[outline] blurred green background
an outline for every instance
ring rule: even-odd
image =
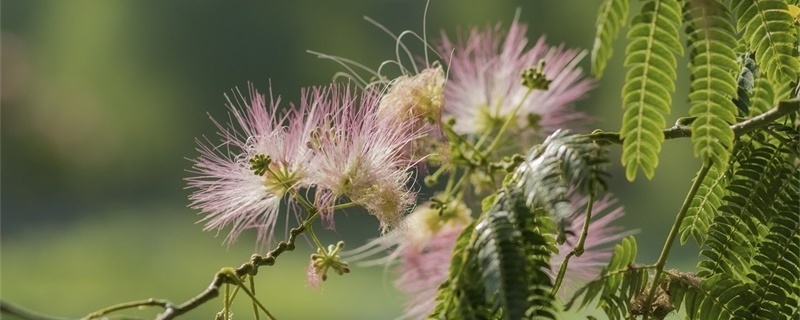
[[[307,49],[348,57],[372,67],[394,56],[394,41],[361,17],[367,15],[396,32],[408,29],[421,32],[424,0],[215,1],[174,0],[170,1],[98,0],[49,1],[3,0],[0,9],[2,64],[2,127],[1,279],[1,298],[44,313],[75,318],[112,303],[154,297],[181,302],[205,288],[215,272],[225,266],[239,266],[255,249],[252,234],[230,246],[221,245],[223,237],[202,230],[197,213],[187,207],[186,170],[196,155],[194,137],[214,137],[215,129],[207,116],[226,119],[223,93],[252,81],[265,92],[271,79],[273,91],[289,101],[298,101],[300,87],[328,83],[339,66],[304,53]],[[281,319],[393,319],[402,313],[401,299],[382,268],[358,269],[344,277],[332,276],[320,291],[305,288],[305,268],[309,251],[301,242],[300,251],[283,256],[275,267],[265,268],[256,279],[260,298]],[[517,8],[522,10],[521,20],[528,23],[531,40],[546,34],[551,45],[591,48],[598,1],[524,1],[432,0],[427,20],[429,37],[434,41],[442,30],[453,36],[458,30],[510,22]],[[626,183],[618,160],[614,160],[612,188],[627,209],[624,225],[639,230],[641,263],[653,263],[697,168],[688,139],[666,142],[655,180]],[[619,92],[623,83],[622,44],[620,40],[605,77],[578,109],[598,117],[597,128],[618,131],[621,115]],[[337,230],[321,232],[328,243],[345,238],[351,248],[379,234],[375,219],[356,213],[338,216]],[[697,254],[693,246],[675,248],[668,267],[693,268]],[[685,70],[679,70],[678,90],[670,122],[687,111]],[[222,306],[218,299],[186,317],[209,319]],[[250,317],[249,305],[242,298],[235,311],[240,317]],[[154,312],[133,310],[124,314],[150,318]],[[620,150],[614,145],[611,156],[618,159]],[[588,70],[588,57],[581,66]]]

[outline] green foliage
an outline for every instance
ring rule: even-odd
[[[534,314],[540,317],[555,319],[552,305],[553,299],[549,292],[552,285],[547,273],[550,251],[546,250],[549,240],[539,233],[534,232],[536,224],[545,221],[535,217],[535,213],[526,206],[519,193],[506,190],[497,194],[495,203],[479,218],[473,228],[467,228],[459,238],[454,253],[448,281],[441,286],[437,298],[438,304],[431,317],[451,319],[520,319]]]
[[[613,42],[621,28],[627,23],[627,17],[630,5],[629,0],[605,0],[600,4],[596,26],[597,29],[591,55],[592,71],[597,77],[601,77],[606,66],[607,61],[611,57],[613,50]]]
[[[754,52],[761,71],[774,86],[778,86],[796,79],[800,68],[800,63],[795,49],[796,35],[792,25],[793,20],[788,11],[787,3],[779,0],[731,0],[731,6],[736,16],[737,28],[739,32],[744,32],[743,37],[748,49]]]
[[[730,127],[736,120],[736,107],[731,98],[737,96],[737,80],[733,75],[739,68],[736,62],[736,56],[733,50],[737,42],[733,35],[733,27],[729,20],[729,15],[725,6],[718,1],[710,0],[706,1],[688,1],[685,17],[688,21],[686,29],[690,60],[689,66],[692,80],[689,97],[691,107],[689,111],[690,116],[696,117],[692,124],[692,141],[694,145],[694,154],[705,162],[710,160],[719,168],[723,168],[727,164],[734,138],[734,132]]]
[[[729,171],[732,179],[726,188],[727,194],[718,208],[719,213],[710,227],[702,254],[707,259],[700,262],[698,275],[703,286],[670,283],[670,294],[685,294],[684,304],[691,319],[708,319],[710,314],[724,314],[721,318],[762,319],[785,319],[796,310],[800,263],[800,213],[797,208],[800,201],[800,175],[798,175],[797,128],[773,124],[762,132],[758,132],[742,142],[748,145],[741,150],[742,157],[737,156],[730,165],[733,169]],[[675,304],[680,305],[681,301],[676,300]]]
[[[772,108],[776,105],[775,93],[771,83],[763,77],[759,77],[755,79],[749,111],[749,116],[754,116],[763,113]]]
[[[473,227],[468,228],[459,238],[453,256],[449,279],[441,286],[437,297],[438,305],[431,316],[435,318],[462,319],[480,318],[501,319],[541,318],[554,319],[552,285],[549,274],[549,255],[555,251],[555,243],[553,218],[564,218],[572,212],[566,197],[569,190],[573,189],[585,194],[604,187],[607,174],[602,165],[607,162],[603,149],[584,136],[570,135],[565,131],[557,131],[547,138],[542,145],[533,148],[525,160],[519,166],[508,186],[483,201],[483,212]]]
[[[630,41],[627,47],[625,65],[628,70],[626,76],[626,83],[622,90],[624,112],[620,134],[623,141],[622,163],[626,168],[626,176],[628,180],[634,180],[638,169],[642,169],[648,179],[652,178],[658,163],[658,157],[664,137],[662,131],[665,127],[664,114],[670,114],[671,94],[675,88],[675,83],[677,62],[674,52],[682,54],[682,47],[679,40],[678,30],[681,23],[681,4],[676,0],[654,0],[646,3],[639,14],[633,19],[627,37]]]
[[[755,244],[759,242],[765,227],[769,221],[770,215],[765,212],[780,191],[776,189],[782,177],[774,174],[779,174],[782,156],[780,149],[769,146],[762,146],[755,149],[749,157],[740,162],[733,179],[727,187],[728,195],[723,199],[725,203],[718,209],[723,213],[715,219],[709,231],[708,239],[705,244],[710,248],[701,252],[711,260],[701,261],[701,275],[709,275],[722,272],[729,273],[738,278],[742,278],[749,268],[750,263],[755,253]]]
[[[572,214],[572,209],[567,200],[569,189],[573,187],[583,194],[593,193],[598,188],[605,188],[608,174],[603,165],[608,162],[606,157],[605,150],[584,136],[576,135],[569,135],[569,131],[559,130],[551,135],[540,145],[533,148],[524,162],[517,168],[516,175],[517,187],[522,189],[528,205],[532,207],[542,207],[556,218],[563,218]]]
[[[577,303],[578,308],[584,308],[591,302],[599,297],[598,307],[602,308],[610,319],[625,319],[630,318],[631,300],[641,294],[647,285],[648,275],[647,269],[638,267],[633,264],[637,254],[637,244],[633,236],[628,236],[620,244],[616,245],[613,255],[607,266],[603,270],[599,278],[590,282],[576,292],[565,307],[570,310]]]
[[[790,289],[798,286],[800,267],[800,216],[798,212],[798,204],[800,204],[800,177],[795,170],[791,172],[785,172],[786,183],[783,187],[788,191],[781,192],[776,202],[774,216],[771,220],[771,226],[768,234],[759,246],[755,260],[748,277],[755,285],[755,300],[750,304],[754,319],[778,319],[792,312],[791,305],[792,300],[796,303],[797,299],[791,296],[797,294]]]
[[[679,240],[683,245],[691,235],[698,244],[702,244],[705,240],[707,235],[709,226],[714,218],[717,214],[717,207],[721,206],[722,199],[725,194],[725,187],[727,184],[727,177],[715,167],[711,167],[704,178],[699,190],[693,199],[680,228],[681,235]]]
[[[687,319],[712,320],[743,319],[747,314],[744,307],[754,298],[749,286],[721,274],[708,279],[701,283],[698,278],[690,274],[668,274],[667,289],[672,299],[674,305],[678,310],[683,304]]]

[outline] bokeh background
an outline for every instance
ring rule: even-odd
[[[328,83],[340,66],[305,53],[307,49],[348,57],[372,67],[394,56],[394,40],[361,18],[367,15],[396,32],[409,29],[421,33],[425,0],[249,1],[3,0],[1,6],[1,138],[1,299],[47,314],[75,319],[111,303],[155,297],[181,302],[202,290],[221,267],[240,265],[256,248],[251,234],[230,246],[222,245],[223,235],[202,231],[197,212],[189,209],[184,179],[196,153],[194,138],[216,134],[208,115],[225,120],[224,93],[252,82],[266,92],[271,79],[273,92],[295,102],[301,87]],[[299,251],[281,257],[276,266],[263,269],[257,278],[258,296],[281,319],[393,319],[402,313],[401,299],[391,286],[391,276],[381,268],[358,268],[345,277],[332,276],[319,291],[305,287],[305,268],[310,250],[301,243]],[[441,30],[453,36],[458,30],[510,22],[519,7],[532,40],[546,34],[550,43],[590,49],[599,0],[529,1],[431,0],[427,21],[429,38],[435,42]],[[612,163],[612,188],[628,211],[622,224],[639,231],[640,263],[653,263],[697,168],[688,139],[666,142],[655,180],[626,183],[618,159]],[[589,99],[579,102],[578,109],[598,117],[597,128],[618,131],[621,115],[619,92],[623,83],[623,42],[619,41],[611,63]],[[352,247],[379,234],[377,222],[369,216],[355,213],[338,217],[337,230],[321,232],[326,243],[345,238]],[[676,247],[667,266],[692,269],[697,257],[695,246]],[[672,120],[686,113],[686,73],[680,69]],[[191,319],[209,319],[222,307],[220,299],[186,315]],[[243,297],[234,311],[239,317],[251,317],[250,306]],[[147,318],[154,312],[132,310],[124,315]],[[614,145],[611,157],[619,159],[619,147]],[[589,68],[588,57],[581,66]]]

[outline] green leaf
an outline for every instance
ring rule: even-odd
[[[709,227],[717,213],[717,208],[722,204],[722,199],[726,193],[725,188],[727,181],[726,177],[715,167],[711,167],[705,177],[698,191],[692,200],[685,217],[680,226],[680,241],[683,245],[691,235],[698,244],[702,244],[706,239]]]
[[[771,225],[768,235],[759,245],[758,252],[755,258],[756,264],[752,266],[748,277],[755,285],[755,299],[752,300],[750,310],[753,310],[753,319],[789,319],[784,316],[792,312],[785,308],[794,301],[793,297],[800,282],[800,276],[798,272],[800,268],[800,212],[797,207],[800,202],[800,177],[793,166],[784,166],[786,183],[774,191],[780,195],[773,205],[775,209],[775,217],[771,219]]]
[[[616,246],[613,254],[607,266],[603,270],[599,278],[588,283],[578,290],[565,306],[567,310],[571,309],[580,301],[577,308],[582,309],[599,297],[598,307],[602,308],[610,319],[626,319],[630,317],[631,301],[643,293],[648,281],[648,274],[647,269],[635,266],[634,262],[638,251],[635,239],[631,236],[623,239],[621,243]]]
[[[545,214],[530,209],[525,203],[521,193],[517,191],[504,189],[495,196],[493,204],[480,216],[476,223],[460,236],[455,249],[448,281],[440,287],[437,298],[438,304],[431,316],[435,318],[478,319],[521,319],[535,315],[539,318],[554,319],[553,298],[550,294],[553,285],[548,275],[550,253],[548,239],[536,231],[549,228],[540,224],[550,220]]]
[[[677,310],[683,305],[687,319],[708,320],[742,319],[747,313],[746,309],[749,303],[754,297],[749,286],[724,275],[718,275],[702,281],[692,274],[686,273],[668,274],[666,281],[668,291],[673,300],[673,305]]]
[[[625,65],[628,70],[626,77],[626,83],[622,91],[624,111],[620,136],[623,141],[622,163],[626,168],[626,178],[633,182],[640,167],[648,179],[652,178],[658,163],[658,157],[664,137],[662,131],[665,127],[664,115],[670,112],[671,94],[674,90],[677,64],[675,53],[682,54],[682,47],[679,40],[678,30],[681,23],[681,6],[678,0],[654,0],[646,3],[640,12],[633,20],[627,36],[630,41],[627,47]]]
[[[779,86],[785,83],[795,80],[800,72],[800,64],[795,46],[796,36],[792,26],[793,20],[788,11],[788,5],[784,1],[776,0],[732,0],[731,5],[736,15],[737,28],[739,32],[744,31],[743,36],[748,48],[754,52],[761,71],[774,86]]]
[[[726,7],[717,1],[708,1],[691,1],[687,3],[686,17],[688,21],[687,28],[687,43],[690,50],[690,61],[689,66],[692,78],[689,97],[690,103],[689,115],[696,117],[692,124],[692,141],[694,145],[694,154],[704,162],[711,161],[719,168],[723,168],[727,165],[735,134],[729,125],[735,123],[737,110],[732,98],[737,97],[737,80],[734,75],[739,67],[736,62],[736,56],[733,49],[736,45],[736,40],[733,36],[733,29]]]
[[[628,0],[604,0],[599,7],[598,18],[596,24],[596,33],[594,43],[591,54],[592,67],[592,71],[598,78],[602,76],[608,60],[611,56],[613,51],[613,42],[621,28],[626,24],[630,4]]]
[[[584,136],[576,135],[569,135],[569,131],[559,130],[552,134],[540,145],[533,148],[530,152],[525,161],[520,164],[515,173],[516,187],[522,191],[528,205],[533,208],[542,207],[557,220],[567,217],[572,214],[573,210],[568,201],[566,201],[569,190],[574,187],[581,193],[586,195],[598,189],[606,188],[606,180],[608,174],[604,166],[607,161],[605,150]]]

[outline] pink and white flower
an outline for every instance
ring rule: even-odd
[[[496,129],[509,116],[517,116],[515,129],[519,133],[543,136],[585,117],[574,110],[572,103],[584,97],[587,91],[593,87],[593,82],[586,78],[577,64],[585,56],[585,52],[573,49],[566,49],[562,46],[549,47],[542,36],[531,48],[527,48],[526,26],[515,19],[506,33],[498,27],[484,30],[472,29],[466,39],[454,42],[443,33],[443,41],[438,50],[449,67],[449,78],[445,93],[445,115],[455,118],[454,130],[462,134],[479,135],[488,130]],[[538,66],[541,60],[545,62],[544,72],[547,79],[552,80],[547,90],[534,90],[526,97],[527,88],[520,83],[523,70]],[[519,105],[516,115],[512,114]]]
[[[198,140],[199,157],[193,160],[194,164],[190,171],[196,175],[187,179],[189,188],[196,189],[190,197],[191,207],[207,214],[202,220],[206,224],[204,230],[220,230],[231,226],[225,242],[232,243],[245,229],[257,229],[259,243],[266,245],[272,240],[275,227],[279,218],[279,210],[284,194],[290,190],[308,186],[312,183],[308,176],[307,165],[311,153],[306,146],[305,140],[311,129],[308,110],[302,109],[279,113],[280,98],[275,98],[270,94],[269,100],[250,85],[248,97],[243,96],[238,90],[227,100],[232,123],[223,124],[212,119],[219,131],[220,143]],[[250,161],[259,156],[269,157],[269,171],[261,175],[255,174]]]
[[[394,284],[406,296],[405,309],[405,319],[424,319],[436,305],[436,297],[438,288],[448,277],[451,259],[457,238],[466,226],[472,221],[471,212],[461,201],[450,201],[444,210],[433,209],[430,202],[420,205],[404,219],[400,227],[348,253],[350,260],[358,261],[393,250],[390,254],[381,258],[363,261],[360,265],[392,265],[398,276]]]
[[[308,108],[313,105],[317,114],[324,114],[324,119],[312,133],[309,147],[314,154],[309,168],[313,183],[317,188],[316,202],[326,222],[331,225],[333,221],[332,210],[338,199],[344,196],[356,204],[362,206],[379,219],[383,231],[397,225],[405,213],[415,202],[415,196],[408,186],[411,180],[411,168],[414,163],[403,150],[419,136],[418,131],[379,116],[377,110],[380,97],[376,91],[368,89],[359,93],[347,86],[332,85],[324,88],[316,88],[305,92],[301,106]]]
[[[395,285],[407,298],[404,318],[412,319],[423,319],[432,312],[436,305],[435,297],[439,286],[448,278],[452,255],[459,235],[471,220],[469,211],[465,205],[453,202],[447,205],[449,209],[439,216],[439,210],[430,209],[428,205],[420,206],[404,220],[402,227],[368,243],[364,246],[349,253],[351,260],[358,260],[373,256],[394,248],[386,257],[361,262],[361,265],[391,265],[398,276]],[[577,288],[581,284],[596,277],[607,263],[613,252],[613,245],[627,235],[621,228],[611,225],[624,214],[622,208],[615,206],[615,201],[609,196],[594,202],[588,234],[584,244],[585,252],[579,257],[572,257],[569,262],[560,295]],[[558,247],[559,253],[552,256],[550,276],[554,279],[567,253],[572,250],[577,243],[584,223],[587,198],[574,196],[572,200],[575,212],[568,220],[570,224],[566,229],[566,241]]]

